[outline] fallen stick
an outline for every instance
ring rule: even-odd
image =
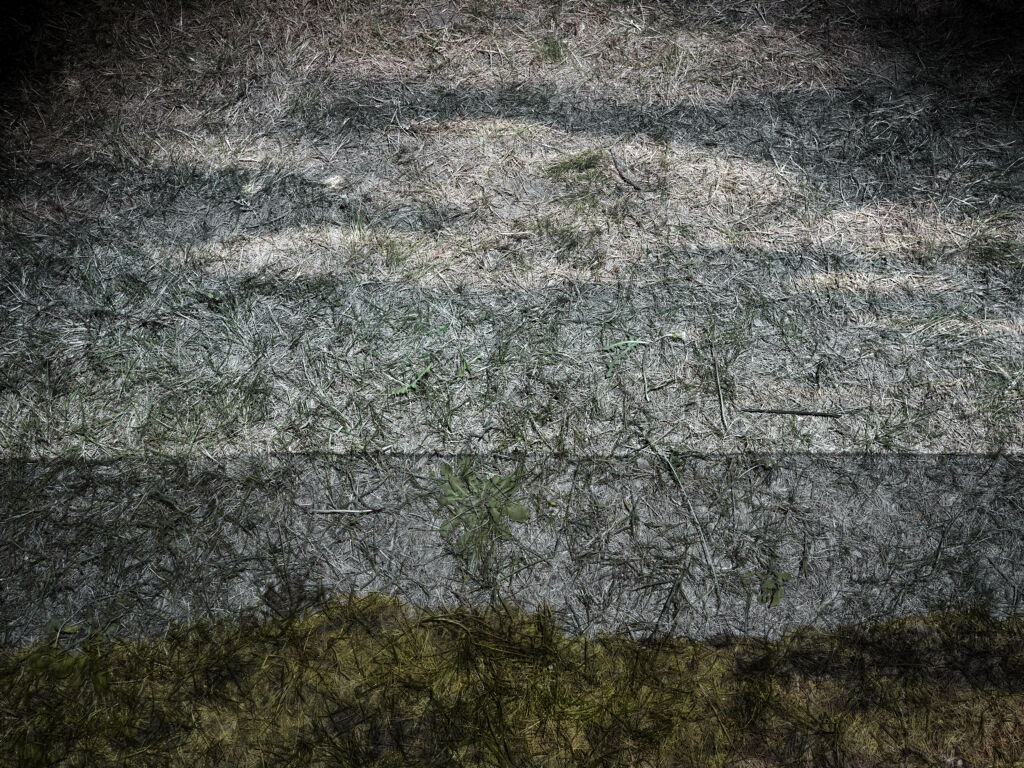
[[[810,416],[826,418],[838,418],[843,417],[844,413],[832,412],[814,411],[798,409],[782,409],[760,408],[747,408],[739,410],[748,413],[762,413],[787,415]]]
[[[644,187],[631,176],[624,168],[613,147],[609,147],[608,150],[613,162],[613,164],[618,174],[623,181],[638,191],[644,191]]]

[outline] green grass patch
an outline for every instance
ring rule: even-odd
[[[171,629],[163,638],[110,642],[79,631],[0,656],[0,740],[7,746],[0,762],[25,766],[134,765],[572,766],[595,765],[699,766],[750,765],[980,765],[1019,765],[1024,756],[1024,621],[998,621],[978,613],[946,613],[836,630],[799,630],[774,642],[723,637],[707,643],[672,637],[636,641],[619,636],[569,637],[562,633],[547,610],[531,614],[512,609],[426,611],[373,595],[332,602],[323,611],[264,622],[252,619]]]
[[[447,516],[440,529],[442,535],[465,560],[471,569],[477,566],[486,567],[490,561],[494,544],[498,541],[513,538],[509,523],[523,523],[530,519],[530,510],[514,499],[520,480],[515,473],[503,476],[486,477],[474,472],[471,461],[465,458],[454,467],[443,463],[436,478],[439,503]]]
[[[604,161],[603,153],[598,150],[585,150],[585,151],[567,154],[547,168],[547,175],[559,179],[571,178],[576,175],[589,173],[602,168]]]

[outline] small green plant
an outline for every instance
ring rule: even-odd
[[[791,574],[787,572],[774,572],[762,575],[759,592],[760,601],[772,608],[778,605],[785,593],[785,586],[791,578]]]
[[[529,509],[512,499],[519,480],[515,474],[498,477],[482,477],[474,473],[469,460],[461,459],[456,466],[442,465],[436,478],[438,486],[438,502],[449,515],[439,528],[443,537],[450,539],[454,537],[454,547],[467,557],[471,567],[486,560],[494,540],[510,538],[509,522],[523,523],[529,519]]]
[[[401,395],[413,390],[417,389],[421,381],[429,374],[433,367],[433,363],[431,363],[416,373],[415,377],[395,390],[394,391],[394,395]]]
[[[650,341],[639,339],[628,339],[605,346],[603,351],[609,354],[610,356],[606,363],[606,371],[605,378],[609,379],[613,376],[616,369],[629,352],[637,346],[648,345]]]
[[[760,602],[770,608],[776,607],[785,595],[785,586],[792,579],[791,573],[780,571],[771,563],[768,568],[763,572],[745,574],[741,580],[744,586],[750,586],[756,582],[758,586],[758,597]]]

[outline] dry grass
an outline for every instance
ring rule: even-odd
[[[288,593],[283,605],[303,609],[335,592],[385,590],[422,604],[551,603],[560,627],[583,637],[598,631],[755,634],[776,639],[789,629],[971,606],[1013,616],[1021,593],[1021,451],[1024,446],[1024,247],[1020,14],[1006,4],[570,2],[511,5],[496,2],[138,3],[123,8],[99,0],[74,8],[41,5],[34,26],[11,34],[23,56],[4,69],[0,195],[0,557],[4,643],[22,644],[69,620],[115,636],[161,631],[169,622],[229,619]]]

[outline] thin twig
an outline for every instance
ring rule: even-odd
[[[710,343],[716,381],[721,421],[724,431],[728,432],[728,427],[726,423],[724,400],[720,378],[716,352],[713,341]]]
[[[368,508],[364,509],[360,508],[345,508],[331,509],[326,508],[322,509],[313,509],[309,511],[314,514],[323,514],[327,515],[334,514],[366,514],[383,512],[383,509],[373,508]]]
[[[750,408],[739,409],[747,413],[762,413],[788,415],[809,416],[827,418],[840,418],[846,414],[838,412],[829,412],[794,409]]]
[[[626,171],[613,147],[609,147],[608,150],[616,170],[621,179],[630,186],[639,191],[644,191],[644,187],[637,181]]]
[[[709,569],[713,579],[717,608],[721,610],[721,594],[716,572],[708,543],[703,531],[703,528],[687,495],[684,487],[669,457],[660,450],[650,439],[646,437],[646,441],[651,448],[668,465],[669,469],[681,492],[683,499],[687,506],[699,535]]]

